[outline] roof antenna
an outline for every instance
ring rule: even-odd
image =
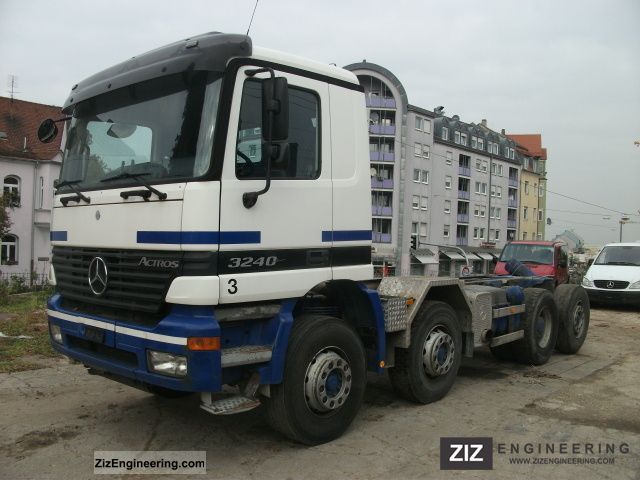
[[[18,82],[18,79],[16,75],[10,74],[8,77],[7,85],[9,89],[7,92],[10,93],[10,100],[12,104],[16,93],[21,93],[16,90]]]
[[[248,37],[252,23],[258,3],[259,0],[256,0],[256,2],[253,11],[248,28],[246,34]]]

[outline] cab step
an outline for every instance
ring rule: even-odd
[[[202,409],[214,415],[230,415],[245,412],[254,409],[260,405],[260,401],[254,397],[253,399],[242,395],[233,396],[217,400],[212,401],[210,394],[207,400],[203,394],[201,406]]]
[[[271,360],[272,352],[272,345],[246,345],[239,347],[234,347],[221,350],[221,364],[222,368],[234,367],[237,366],[267,362]]]

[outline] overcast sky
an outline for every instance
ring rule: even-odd
[[[250,34],[255,44],[305,56],[323,62],[344,65],[365,59],[385,66],[399,78],[407,90],[410,103],[429,109],[443,104],[447,115],[458,114],[465,122],[477,122],[486,117],[491,128],[512,133],[541,133],[548,152],[548,216],[553,221],[546,238],[571,227],[589,243],[617,242],[620,214],[561,197],[555,192],[632,215],[632,221],[640,222],[640,148],[633,143],[640,140],[640,0],[560,1],[408,1],[260,0]],[[18,77],[17,98],[61,106],[74,83],[113,64],[175,40],[210,31],[245,33],[255,0],[211,1],[80,1],[0,0],[0,95],[8,96],[7,78],[10,73]],[[640,223],[624,226],[624,240],[640,240]]]

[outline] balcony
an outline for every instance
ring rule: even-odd
[[[468,191],[462,190],[458,190],[458,198],[461,199],[469,200],[470,198],[470,192]]]
[[[456,240],[456,245],[459,246],[464,246],[468,245],[468,239],[465,237],[457,237]]]
[[[458,213],[457,216],[457,222],[460,223],[468,223],[469,221],[469,214],[462,213]]]
[[[51,211],[44,209],[35,209],[34,223],[36,226],[45,227],[49,227],[51,223]]]
[[[372,206],[372,215],[377,216],[392,216],[393,212],[391,206],[374,206],[376,205]]]
[[[370,151],[370,161],[381,162],[394,162],[395,160],[395,156],[394,152],[389,153],[378,151]]]
[[[396,101],[392,98],[380,97],[376,96],[366,95],[366,106],[370,108],[396,108]]]
[[[381,189],[393,189],[394,187],[393,179],[382,179],[372,178],[371,181],[371,186],[372,188]]]
[[[468,167],[459,166],[459,175],[469,177],[471,176],[470,172],[470,168]]]
[[[373,232],[372,235],[372,239],[373,243],[391,243],[391,234],[380,233],[378,232]]]
[[[508,207],[515,208],[517,208],[518,204],[518,203],[517,199],[509,198],[508,201]]]
[[[514,187],[517,188],[519,187],[519,183],[517,178],[509,178],[508,182],[510,187]]]
[[[390,125],[374,124],[369,126],[369,133],[376,135],[395,135],[395,125]]]
[[[508,219],[507,222],[507,228],[513,229],[517,228],[517,222],[516,220],[512,220]]]

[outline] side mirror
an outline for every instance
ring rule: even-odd
[[[49,143],[56,137],[58,133],[58,129],[56,124],[54,120],[50,119],[45,119],[40,125],[38,129],[37,135],[40,142],[45,143]]]
[[[265,141],[278,142],[282,142],[287,140],[289,135],[289,110],[288,83],[286,78],[282,77],[273,77],[262,80],[262,136]],[[269,132],[266,130],[271,126],[271,138],[268,138]]]

